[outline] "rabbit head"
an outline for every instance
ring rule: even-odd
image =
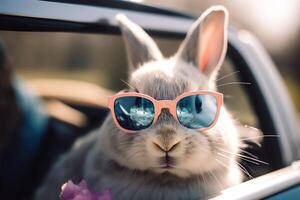
[[[215,78],[224,59],[227,47],[227,33],[228,15],[226,9],[216,5],[203,13],[190,29],[175,55],[169,58],[164,58],[153,39],[140,27],[120,13],[117,18],[125,43],[130,69],[129,83],[133,90],[150,96],[158,100],[171,100],[185,92],[200,90],[215,90]],[[187,177],[216,170],[225,166],[230,167],[234,160],[234,155],[238,148],[238,136],[232,119],[223,106],[218,120],[214,127],[206,131],[188,129],[181,126],[167,110],[163,110],[156,123],[149,128],[134,134],[125,134],[114,125],[112,130],[108,131],[109,139],[105,141],[110,145],[110,157],[121,165],[134,170],[148,171],[158,173],[169,173],[181,177]]]

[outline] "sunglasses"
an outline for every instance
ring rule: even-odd
[[[173,100],[157,100],[145,94],[134,92],[127,92],[119,93],[113,96],[109,97],[108,104],[110,110],[111,110],[114,121],[118,128],[128,133],[132,133],[146,129],[156,122],[163,108],[168,109],[175,119],[184,127],[191,129],[206,130],[214,126],[218,118],[223,101],[223,94],[211,91],[195,91],[184,93]]]

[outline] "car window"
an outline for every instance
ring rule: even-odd
[[[93,83],[112,90],[117,91],[125,87],[122,81],[127,79],[127,62],[123,42],[121,37],[117,35],[77,34],[71,33],[62,33],[14,32],[7,32],[1,31],[0,35],[3,40],[12,59],[15,67],[19,75],[25,79],[47,78],[80,80]],[[241,85],[244,83],[239,83],[239,70],[238,72],[228,58],[226,59],[220,72],[217,83],[219,91],[225,93],[225,103],[235,118],[244,124],[254,126],[258,126],[256,117],[249,103],[244,87],[251,87],[251,85]],[[155,38],[164,55],[169,57],[176,51],[181,40],[177,39],[173,39]]]

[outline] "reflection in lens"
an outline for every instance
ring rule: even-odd
[[[176,107],[177,117],[180,123],[184,126],[188,128],[195,129],[205,128],[210,126],[214,121],[217,113],[217,101],[215,97],[211,95],[205,94],[197,94],[199,95],[194,95],[188,96],[183,98],[178,102]]]
[[[153,103],[149,100],[145,98],[139,97],[127,96],[129,97],[121,97],[115,100],[114,108],[117,121],[118,121],[119,125],[125,129],[130,130],[141,130],[149,127],[152,123],[154,119],[154,107]]]

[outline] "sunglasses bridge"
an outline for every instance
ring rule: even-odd
[[[162,114],[161,113],[162,108],[163,109],[167,109],[170,113],[171,114],[172,114],[174,118],[176,114],[174,107],[175,109],[174,105],[174,101],[172,100],[161,100],[157,101],[158,103],[158,113],[159,111],[158,115]]]

